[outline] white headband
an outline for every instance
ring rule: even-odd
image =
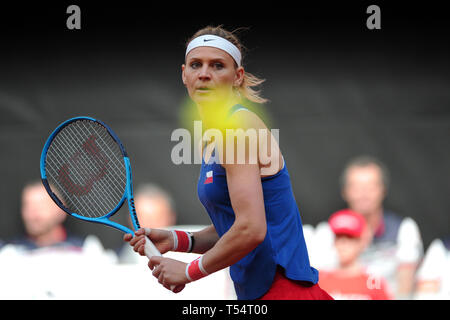
[[[222,50],[228,53],[234,59],[238,66],[241,66],[241,54],[238,48],[234,44],[227,40],[221,37],[213,35],[202,35],[192,40],[187,47],[185,57],[193,49],[201,46],[214,47]]]

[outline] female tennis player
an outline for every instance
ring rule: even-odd
[[[329,295],[318,286],[318,272],[310,265],[299,212],[293,193],[286,164],[274,137],[263,139],[261,135],[256,135],[258,149],[255,155],[250,136],[244,137],[245,148],[239,148],[236,141],[231,143],[231,149],[221,148],[218,139],[211,139],[200,148],[203,156],[198,187],[198,195],[212,221],[212,225],[200,231],[192,233],[143,228],[137,231],[134,237],[128,233],[123,239],[131,244],[136,252],[144,255],[144,235],[148,236],[162,253],[172,250],[199,253],[201,257],[188,264],[164,257],[152,257],[148,263],[154,275],[163,286],[176,292],[181,291],[187,283],[197,280],[219,270],[229,267],[238,299],[332,299]],[[185,62],[182,66],[182,79],[190,97],[196,104],[205,129],[217,129],[223,133],[228,129],[242,129],[237,135],[237,141],[244,132],[270,132],[261,119],[242,105],[242,97],[259,104],[265,101],[254,88],[264,81],[245,71],[243,66],[242,45],[234,34],[220,27],[207,27],[198,31],[187,43]],[[235,160],[245,152],[244,161]]]

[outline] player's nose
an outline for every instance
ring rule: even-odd
[[[211,74],[209,69],[207,65],[203,65],[198,75],[199,79],[199,80],[203,81],[207,81],[211,80]]]

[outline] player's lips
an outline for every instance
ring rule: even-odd
[[[213,89],[209,87],[200,87],[196,88],[196,91],[200,93],[207,93],[212,91]]]

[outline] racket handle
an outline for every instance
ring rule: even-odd
[[[162,256],[158,249],[156,247],[150,239],[146,236],[145,237],[144,252],[148,259],[149,259],[154,256]],[[170,288],[171,291],[175,291],[174,290],[176,286],[175,285],[171,285]]]
[[[150,239],[146,236],[145,237],[144,252],[145,254],[148,258],[149,259],[154,256],[162,256],[158,249],[156,247]]]

